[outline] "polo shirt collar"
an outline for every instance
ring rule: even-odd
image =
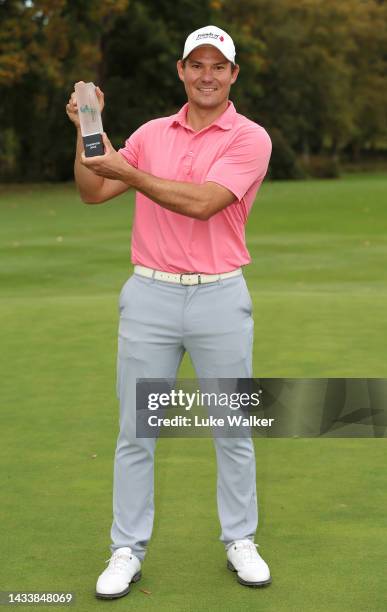
[[[206,127],[216,126],[224,130],[232,129],[235,118],[237,113],[233,104],[229,99],[227,109],[212,123]],[[187,102],[176,114],[171,116],[171,125],[180,125],[188,129],[192,130],[192,128],[187,122],[187,115],[189,103]]]

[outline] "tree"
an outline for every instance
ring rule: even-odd
[[[101,72],[103,54],[101,49],[103,33],[111,29],[117,16],[127,10],[129,0],[121,0],[90,3],[79,0],[39,0],[20,2],[13,0],[4,0],[0,5],[1,24],[0,47],[0,82],[3,92],[0,113],[1,122],[6,125],[6,137],[0,141],[0,155],[3,160],[11,155],[10,144],[17,141],[20,154],[17,160],[18,175],[26,181],[38,175],[41,179],[69,178],[72,174],[73,139],[64,110],[65,103],[76,80],[94,80]],[[2,174],[6,176],[8,165],[3,163]]]

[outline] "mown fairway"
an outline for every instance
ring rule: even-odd
[[[130,193],[102,206],[82,205],[72,185],[0,186],[1,310],[1,503],[0,590],[75,591],[77,612],[97,610],[182,611],[373,612],[386,610],[386,441],[381,439],[256,439],[258,493],[260,498],[259,550],[271,565],[274,584],[262,591],[241,587],[226,569],[224,551],[220,543],[215,494],[216,465],[211,439],[163,439],[159,441],[156,466],[156,519],[153,539],[143,569],[143,578],[127,598],[111,603],[94,600],[95,581],[109,556],[112,470],[119,411],[115,397],[115,359],[118,294],[131,269],[129,254],[133,198]],[[301,377],[387,377],[386,353],[387,317],[386,175],[368,175],[328,181],[266,183],[260,191],[248,225],[248,243],[253,262],[245,271],[254,302],[255,320],[255,375]],[[191,376],[191,366],[185,359],[180,375]]]

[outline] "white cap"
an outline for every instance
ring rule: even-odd
[[[226,32],[215,26],[210,25],[201,28],[193,32],[187,37],[184,48],[182,60],[184,59],[196,48],[202,45],[211,45],[217,48],[225,57],[229,61],[234,64],[235,62],[235,47],[232,39]]]

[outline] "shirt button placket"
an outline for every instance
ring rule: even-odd
[[[192,168],[193,156],[194,154],[192,150],[189,150],[184,159],[184,166],[185,172],[186,174],[190,174],[192,172]]]

